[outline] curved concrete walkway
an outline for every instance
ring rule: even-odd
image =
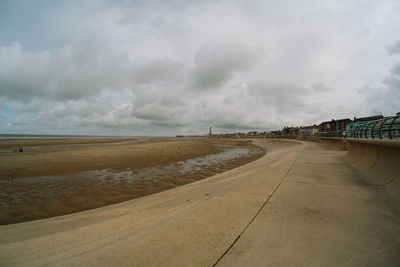
[[[46,265],[87,265],[104,266],[117,265],[140,266],[146,265],[177,266],[211,266],[215,264],[223,266],[358,266],[400,266],[400,205],[397,197],[400,192],[392,184],[399,180],[397,172],[394,179],[380,185],[366,183],[365,178],[378,164],[378,160],[367,170],[357,169],[357,153],[366,154],[365,150],[355,153],[328,150],[316,143],[261,139],[255,141],[267,149],[267,155],[247,165],[200,181],[154,195],[99,209],[43,220],[12,225],[0,226],[0,266],[23,265],[29,266]],[[394,150],[395,159],[399,160],[399,152]]]
[[[319,144],[311,142],[302,142],[303,148],[302,153],[277,191],[240,238],[219,262],[219,266],[388,266],[400,266],[400,201],[399,171],[400,161],[399,149],[392,148],[390,158],[386,150],[378,159],[376,150],[383,149],[379,147],[369,147],[365,144],[353,144],[353,149],[348,153],[344,151],[323,150]],[[387,169],[382,169],[373,176],[367,175],[385,161]],[[378,180],[386,181],[389,174],[392,182],[375,184]],[[335,142],[329,142],[328,147],[339,147]],[[349,162],[349,157],[355,160]]]

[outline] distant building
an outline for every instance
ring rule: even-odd
[[[318,127],[319,134],[324,133],[331,131],[332,126],[331,121],[327,121],[320,123]]]
[[[283,136],[299,136],[301,131],[301,127],[285,127],[282,131]]]
[[[259,132],[258,131],[257,136],[266,136],[267,134],[267,132],[265,131],[263,132]]]
[[[344,119],[336,120],[332,119],[331,121],[322,122],[318,127],[318,135],[323,136],[334,136],[341,137],[345,136],[346,128],[347,125],[353,122],[348,118]]]
[[[247,133],[247,136],[257,136],[258,132],[257,134],[257,131],[251,131]]]
[[[281,130],[276,130],[278,131],[273,131],[271,132],[272,136],[279,137],[283,135],[283,131]]]
[[[370,122],[382,119],[385,118],[381,115],[377,115],[373,116],[357,118],[355,116],[354,119],[351,123],[347,124],[346,129],[346,136],[349,137],[354,137],[353,134],[353,129],[358,126],[362,125],[367,124]]]
[[[335,130],[339,132],[344,132],[346,129],[346,125],[352,122],[351,119],[347,118],[345,119],[337,120],[336,123],[336,128]]]
[[[385,118],[381,115],[377,115],[373,116],[366,117],[356,118],[355,116],[353,122],[357,122],[372,121],[381,119]]]
[[[306,126],[300,127],[300,135],[304,136],[308,136],[317,135],[318,131],[318,127],[317,125],[314,125],[310,126]]]
[[[288,127],[284,127],[283,131],[282,129],[283,136],[291,136],[294,132],[294,127],[290,127],[286,126]]]

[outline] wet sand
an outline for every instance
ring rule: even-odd
[[[8,153],[19,152],[19,148],[23,148],[23,152],[27,152],[43,150],[48,150],[63,149],[93,146],[123,145],[130,144],[139,143],[152,138],[149,137],[126,138],[118,137],[111,138],[97,137],[79,137],[62,138],[40,139],[41,138],[31,139],[27,138],[23,139],[16,139],[6,138],[2,137],[4,138],[0,138],[0,153]]]
[[[80,147],[73,147],[61,149],[34,151],[19,153],[0,153],[0,224],[7,224],[27,221],[62,215],[108,205],[156,193],[208,177],[234,168],[259,158],[265,154],[264,150],[247,142],[237,142],[231,138],[227,140],[206,138],[163,138],[151,139],[136,143],[102,146],[101,143],[108,143],[135,140],[134,139],[85,139],[35,140],[24,140],[20,143],[16,140],[0,141],[0,148],[18,145],[44,146],[48,145],[98,143],[100,146]],[[228,157],[224,157],[229,151],[237,153]],[[221,160],[216,160],[219,154]]]
[[[109,143],[129,141],[141,139],[136,137],[62,137],[44,138],[46,137],[41,138],[37,137],[38,138],[33,138],[25,137],[27,138],[9,137],[4,137],[0,139],[0,148],[13,148],[30,146],[47,145],[51,145],[74,144],[96,144]]]

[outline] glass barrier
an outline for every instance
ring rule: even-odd
[[[391,139],[400,137],[400,115],[396,115],[398,116],[389,117],[374,121],[367,122],[363,124],[355,126],[350,132],[350,137],[355,138],[363,138],[367,139],[369,138],[374,139],[378,138],[380,139],[387,138]]]

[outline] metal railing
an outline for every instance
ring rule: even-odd
[[[387,117],[379,120],[373,121],[360,125],[356,126],[351,130],[350,137],[357,138],[367,138],[365,139],[371,138],[373,139],[378,138],[380,139],[387,138],[391,139],[400,137],[400,115],[391,117]]]

